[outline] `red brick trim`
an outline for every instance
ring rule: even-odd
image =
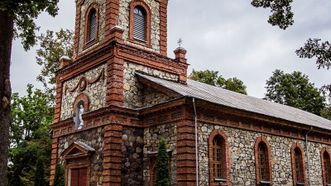
[[[168,0],[160,0],[159,12],[160,20],[160,54],[166,56],[167,54],[167,14]]]
[[[104,145],[103,164],[103,185],[106,186],[121,186],[121,177],[122,153],[122,139],[123,127],[124,126],[113,123],[105,127]]]
[[[320,154],[321,160],[322,176],[323,180],[323,184],[324,186],[328,184],[329,184],[331,183],[327,183],[327,173],[330,179],[331,177],[331,167],[329,167],[329,172],[326,172],[326,168],[324,162],[324,160],[325,162],[324,157],[325,152],[329,157],[330,165],[331,163],[331,155],[329,151],[328,151],[326,147],[324,147],[323,149],[322,147]]]
[[[209,163],[209,180],[210,186],[216,186],[220,185],[229,186],[231,185],[230,176],[230,166],[229,157],[228,152],[229,154],[229,149],[227,141],[227,137],[225,133],[223,131],[219,130],[213,130],[209,136],[208,145]],[[221,137],[222,141],[222,152],[223,152],[222,156],[226,158],[224,158],[225,161],[220,163],[222,163],[222,177],[227,181],[223,182],[215,181],[215,177],[212,175],[214,174],[212,166],[213,156],[213,141],[215,137]]]
[[[77,2],[76,5],[76,9],[75,26],[74,43],[74,54],[73,59],[75,59],[77,57],[79,50],[80,31],[81,21],[81,12],[82,2]]]
[[[76,112],[77,104],[81,101],[85,102],[84,103],[84,111],[87,112],[89,111],[89,107],[90,101],[89,103],[89,98],[86,94],[82,93],[80,94],[76,97],[74,102],[73,103],[72,110],[73,108],[73,113],[75,113]]]
[[[63,83],[61,81],[60,83],[59,77],[61,76],[57,75],[56,78],[56,86],[55,90],[56,94],[55,98],[55,102],[54,119],[54,123],[58,122],[60,121],[61,113],[62,96]]]
[[[123,89],[124,83],[124,62],[123,60],[116,57],[114,57],[114,58],[108,61],[107,64],[107,86],[106,101],[106,105],[109,106],[109,105],[122,106],[124,101],[124,87]]]
[[[144,45],[149,48],[151,47],[151,11],[149,7],[144,1],[140,0],[135,0],[130,3],[130,13],[129,32],[129,40],[137,44]],[[137,41],[134,37],[133,31],[134,23],[134,8],[138,6],[141,7],[145,10],[146,14],[146,40],[145,42],[138,40]]]
[[[296,170],[295,151],[297,149],[299,150],[301,154],[301,159],[300,157],[302,167],[300,168],[304,171],[303,172],[304,185],[307,186],[306,173],[304,157],[304,151],[300,144],[296,143],[291,146],[291,162],[292,174],[293,182],[293,186],[297,186],[297,179]]]
[[[85,13],[85,20],[84,37],[84,49],[85,49],[93,45],[98,41],[99,25],[99,5],[96,3],[92,3],[88,8]],[[90,25],[89,18],[90,12],[94,9],[96,12],[96,35],[94,39],[90,40],[87,39],[89,39],[88,36],[89,33],[88,33]]]
[[[272,174],[271,157],[271,149],[269,144],[266,138],[264,137],[258,137],[256,140],[254,148],[255,150],[255,160],[256,178],[256,183],[257,185],[261,185],[261,181],[269,181],[271,184],[272,186]],[[268,168],[267,172],[268,176],[268,180],[262,180],[260,176],[261,176],[260,173],[259,168],[260,170],[260,165],[258,152],[259,150],[259,146],[261,143],[265,145],[267,148],[267,158]]]
[[[50,172],[50,186],[54,185],[53,184],[55,173],[56,166],[57,162],[58,146],[58,138],[54,137],[54,135],[52,135],[52,139],[51,154]]]
[[[110,31],[113,27],[117,25],[119,14],[119,0],[107,0],[106,3],[106,18],[105,23],[106,21],[105,30],[106,30],[105,35],[106,40],[109,39],[110,35],[111,35]]]

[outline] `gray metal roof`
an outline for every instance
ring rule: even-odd
[[[230,91],[222,88],[213,86],[195,81],[188,79],[187,81],[187,85],[182,84],[138,73],[137,75],[143,78],[176,92],[181,95],[189,97],[192,97],[210,102],[229,107],[242,110],[273,117],[283,119],[289,121],[303,124],[324,129],[331,130],[331,121],[311,113],[292,107],[280,104],[249,96]]]

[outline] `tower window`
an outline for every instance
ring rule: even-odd
[[[136,39],[142,41],[146,41],[146,28],[147,24],[146,17],[146,12],[142,7],[138,6],[137,5],[134,9],[134,13],[133,28],[133,33],[134,39]]]
[[[303,152],[301,146],[298,144],[294,144],[291,149],[291,155],[293,179],[293,185],[306,185],[305,176],[304,161]]]
[[[227,149],[226,138],[225,134],[222,131],[216,130],[211,133],[211,134],[209,138],[209,165],[210,181],[210,185],[228,184],[228,179],[229,175],[228,168],[228,154]]]
[[[256,141],[255,148],[256,168],[256,175],[257,185],[271,185],[271,173],[270,154],[270,147],[267,142],[263,137],[259,137]]]
[[[87,31],[87,42],[89,42],[95,40],[97,35],[97,12],[95,8],[92,8],[89,12],[88,16]]]

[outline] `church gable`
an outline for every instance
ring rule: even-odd
[[[61,156],[63,156],[66,160],[75,158],[79,158],[86,157],[91,155],[91,153],[95,152],[95,149],[84,143],[79,141],[72,143],[69,147],[62,152]]]

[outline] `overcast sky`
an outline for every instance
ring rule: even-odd
[[[331,40],[331,0],[296,0],[293,4],[295,22],[293,26],[284,31],[267,23],[270,9],[257,9],[251,6],[249,0],[170,0],[168,10],[168,56],[173,57],[173,51],[177,46],[177,40],[182,37],[183,47],[187,49],[187,58],[190,65],[189,74],[192,69],[199,70],[216,70],[226,78],[236,77],[242,80],[247,87],[249,95],[261,98],[265,95],[265,83],[275,69],[280,69],[286,72],[300,71],[308,75],[310,79],[317,87],[330,82],[331,76],[331,71],[323,70],[317,70],[314,60],[308,60],[300,59],[295,55],[294,51],[304,44],[309,37]],[[19,41],[14,41],[11,74],[13,91],[23,93],[28,82],[40,87],[35,79],[40,70],[35,61],[35,47],[28,52],[24,52]],[[59,14],[55,19],[43,13],[37,21],[42,33],[47,29],[57,31],[62,28],[74,29],[74,23],[75,9],[74,0],[60,0],[59,7]]]

